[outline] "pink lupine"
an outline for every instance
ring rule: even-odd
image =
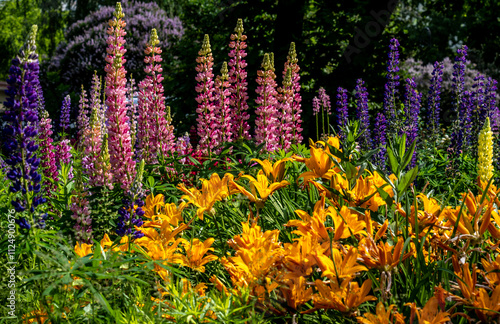
[[[199,138],[198,149],[203,155],[210,155],[213,149],[218,143],[212,141],[211,137],[213,132],[214,120],[214,112],[215,108],[214,101],[214,87],[213,60],[209,40],[209,36],[205,35],[201,50],[199,52],[199,56],[196,60],[198,64],[196,68],[197,73],[196,80],[198,83],[195,89],[199,94],[196,99],[198,103],[197,114],[198,112],[197,125],[197,129]]]
[[[122,189],[128,190],[136,174],[135,162],[132,158],[133,156],[130,133],[129,120],[127,115],[126,96],[126,71],[123,65],[126,61],[123,56],[126,51],[124,47],[125,39],[122,37],[126,35],[124,28],[127,24],[121,19],[125,16],[122,11],[121,4],[117,3],[114,14],[115,18],[109,21],[107,44],[108,44],[106,61],[108,63],[105,68],[106,76],[106,104],[108,107],[106,114],[108,122],[108,136],[111,168],[114,183],[120,183]]]
[[[186,132],[184,136],[182,136],[177,139],[176,150],[177,153],[182,156],[186,156],[190,154],[192,151],[192,146],[190,142],[190,137],[188,132]],[[183,157],[178,161],[182,164],[186,164],[189,160],[187,157]]]
[[[78,133],[78,137],[79,141],[81,137],[82,136],[85,129],[88,128],[89,122],[89,107],[88,102],[87,93],[82,84],[79,104],[79,108],[77,120]]]
[[[289,123],[283,125],[284,132],[281,134],[292,144],[300,144],[303,139],[301,132],[302,130],[301,126],[302,122],[301,115],[302,111],[301,106],[301,99],[300,91],[301,87],[299,81],[300,81],[298,61],[294,42],[292,42],[289,51],[285,64],[283,74],[283,78],[286,79],[288,73],[290,73],[291,84],[290,89],[290,93],[292,100],[289,104],[291,109],[287,109],[288,101],[287,103],[288,98],[283,92],[280,96],[280,101],[283,106],[282,111],[287,113],[281,116],[283,123]],[[287,147],[290,144],[284,144],[283,148]],[[288,117],[288,110],[290,115]],[[285,86],[281,89],[284,90]],[[292,72],[288,72],[289,69]]]
[[[80,242],[85,243],[90,243],[92,239],[92,230],[91,223],[92,225],[91,211],[89,202],[87,198],[88,192],[83,191],[82,176],[81,172],[77,171],[76,182],[75,188],[76,194],[71,197],[71,202],[70,209],[73,213],[70,217],[75,220],[75,224],[73,228],[75,233],[75,239]]]
[[[248,65],[244,59],[247,55],[245,49],[247,46],[246,42],[247,36],[242,34],[244,32],[242,19],[238,19],[236,28],[234,29],[235,33],[231,35],[231,41],[229,45],[231,49],[229,55],[230,59],[228,65],[230,67],[229,74],[229,82],[231,85],[228,91],[231,93],[230,100],[232,128],[233,137],[237,140],[244,139],[250,139],[249,131],[250,127],[248,123],[249,115],[247,111],[248,107],[247,101],[249,97],[247,92],[248,82],[246,81],[247,75],[245,68]]]
[[[55,145],[55,158],[57,167],[58,167],[60,171],[62,167],[62,164],[70,165],[70,169],[68,175],[68,179],[72,179],[73,177],[71,162],[72,155],[71,150],[72,149],[71,144],[69,139],[64,139]]]
[[[102,141],[100,150],[100,154],[95,162],[94,161],[93,185],[97,186],[108,187],[111,191],[113,188],[112,177],[110,159],[108,147],[108,134],[103,134]]]
[[[292,82],[291,78],[292,76],[291,69],[288,69],[284,78],[282,87],[278,89],[279,93],[278,99],[279,101],[278,110],[278,114],[281,125],[279,127],[279,143],[278,147],[288,152],[294,139],[294,134],[295,128],[293,106],[293,102],[294,98],[293,95]]]
[[[277,113],[277,109],[276,107],[278,103],[276,98],[277,94],[276,87],[277,85],[275,80],[276,76],[271,62],[269,54],[265,54],[262,66],[263,70],[259,70],[257,73],[257,82],[259,86],[257,87],[256,91],[259,96],[256,100],[257,107],[256,110],[257,117],[255,122],[256,126],[256,133],[255,138],[257,146],[265,142],[264,150],[268,152],[273,152],[278,148],[279,140]]]
[[[233,141],[233,137],[232,130],[233,132],[231,110],[229,104],[229,91],[228,72],[227,63],[224,61],[221,71],[221,75],[216,77],[215,86],[215,94],[217,101],[215,113],[214,128],[212,135],[212,140],[220,145],[224,143],[231,142]]]
[[[160,55],[162,52],[161,48],[157,46],[160,42],[158,38],[156,29],[152,29],[150,40],[145,50],[146,55],[144,62],[148,64],[144,70],[147,74],[146,78],[139,83],[139,92],[138,143],[141,153],[141,157],[148,163],[156,163],[158,160],[158,156],[166,156],[174,150],[174,143],[173,126],[170,125],[171,119],[168,107],[168,113],[165,104],[164,88],[162,84],[163,78],[161,73],[163,70],[159,63],[163,60]]]
[[[92,110],[92,113],[89,127],[84,131],[83,138],[83,148],[82,167],[83,171],[88,177],[88,185],[91,187],[96,186],[100,186],[105,185],[98,181],[98,173],[96,169],[98,160],[101,155],[102,137],[100,122],[98,119],[98,115],[100,107],[98,106]]]
[[[137,140],[137,118],[138,120],[137,111],[137,106],[134,100],[135,92],[136,89],[135,84],[135,80],[131,74],[129,85],[127,88],[128,102],[127,100],[128,107],[127,111],[130,122],[130,128],[131,144],[134,149]]]
[[[41,162],[40,166],[44,176],[47,180],[43,184],[46,193],[50,195],[50,192],[57,188],[58,172],[56,164],[52,135],[53,134],[51,122],[47,111],[43,109],[40,114],[41,119],[39,125],[39,150],[40,154]],[[52,184],[49,179],[54,181]]]

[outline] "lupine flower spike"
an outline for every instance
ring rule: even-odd
[[[432,136],[437,136],[439,131],[440,121],[440,104],[441,96],[440,98],[441,90],[441,85],[443,81],[442,74],[443,76],[443,63],[435,62],[429,89],[428,96],[428,111],[429,129],[431,132]]]
[[[82,84],[81,91],[79,105],[78,118],[77,116],[78,136],[78,140],[80,141],[83,135],[84,131],[88,128],[89,124],[89,107],[88,102],[87,93]]]
[[[493,134],[491,130],[490,123],[490,119],[486,117],[486,121],[483,128],[479,134],[478,147],[478,175],[482,182],[488,182],[493,176]]]
[[[234,129],[232,126],[231,110],[229,104],[229,91],[228,72],[227,63],[224,61],[221,71],[221,75],[216,77],[215,85],[215,89],[218,102],[216,108],[214,124],[214,131],[212,140],[216,142],[215,146],[220,146],[221,144],[233,141],[234,136],[232,132]]]
[[[44,191],[47,196],[51,196],[51,192],[57,188],[58,174],[55,157],[52,135],[53,134],[51,122],[48,113],[44,108],[40,112],[40,116],[41,118],[39,128],[39,143],[40,147],[41,169],[46,179],[44,183]]]
[[[302,132],[301,123],[302,125],[301,112],[302,114],[301,103],[302,99],[300,92],[301,87],[299,82],[300,78],[299,74],[300,68],[298,62],[296,50],[294,41],[292,42],[288,53],[283,72],[283,79],[286,80],[288,72],[290,75],[290,80],[289,89],[285,90],[286,87],[284,85],[281,92],[279,88],[278,91],[282,93],[279,97],[280,104],[286,107],[290,105],[289,115],[285,113],[281,116],[283,125],[282,126],[282,137],[285,136],[288,140],[289,144],[282,145],[282,149],[287,149],[290,144],[300,144],[303,139],[301,132]],[[287,96],[291,97],[291,101],[287,102]],[[272,58],[274,69],[274,55]],[[288,109],[282,109],[284,113]],[[290,94],[285,94],[288,90]]]
[[[386,120],[389,119],[388,127],[387,131],[390,138],[400,129],[402,129],[402,124],[400,126],[401,118],[397,118],[397,106],[396,101],[398,92],[399,80],[399,75],[397,74],[399,71],[399,43],[397,39],[393,38],[390,42],[388,57],[389,56],[387,72],[386,77],[388,82],[385,84],[384,103],[384,108]]]
[[[264,149],[268,152],[274,152],[278,147],[279,140],[278,133],[277,108],[276,109],[277,101],[276,96],[277,96],[275,76],[270,59],[269,54],[265,54],[262,65],[262,69],[257,72],[257,80],[258,86],[256,90],[258,97],[256,100],[257,107],[256,112],[257,117],[255,122],[256,126],[255,135],[256,144],[259,145],[265,143]]]
[[[348,101],[347,90],[342,88],[343,87],[339,87],[337,91],[338,92],[337,97],[337,110],[338,120],[337,124],[339,130],[347,125],[349,116],[348,115]],[[340,133],[342,137],[344,134]]]
[[[231,109],[232,133],[235,140],[246,139],[250,139],[248,120],[250,116],[247,111],[248,109],[247,99],[248,101],[247,85],[248,87],[246,67],[248,65],[244,59],[247,55],[245,49],[247,46],[245,41],[248,37],[242,33],[244,32],[242,19],[238,19],[237,24],[234,30],[236,33],[231,35],[231,41],[229,45],[231,49],[229,55],[230,59],[228,63],[229,69],[229,78],[230,88],[229,86],[230,98],[229,102]]]
[[[368,106],[368,93],[362,79],[358,79],[357,84],[355,89],[356,91],[355,98],[356,96],[357,117],[360,122],[360,129],[363,133],[360,139],[360,145],[363,150],[368,150],[372,148],[372,141],[370,127],[370,122]]]
[[[421,93],[417,93],[415,81],[412,79],[406,79],[406,89],[405,112],[405,116],[406,124],[404,129],[407,137],[408,145],[411,145],[415,141],[417,141],[418,131],[418,116],[420,109]],[[414,150],[411,162],[408,168],[413,168],[416,164],[416,158],[417,150]]]
[[[33,25],[27,41],[17,56],[13,59],[8,80],[7,99],[4,106],[8,109],[3,118],[8,123],[4,130],[4,148],[8,157],[5,161],[8,166],[7,178],[11,180],[10,193],[22,192],[22,198],[13,200],[12,205],[18,213],[28,210],[32,216],[32,226],[34,222],[33,215],[36,207],[46,201],[40,193],[41,187],[40,183],[41,177],[37,170],[41,160],[37,156],[38,146],[35,139],[38,134],[38,126],[39,120],[37,108],[37,93],[39,66],[35,40],[36,40],[37,26]],[[23,216],[15,220],[21,228],[29,229],[31,225]]]
[[[163,79],[161,72],[163,71],[161,65],[161,48],[157,46],[160,44],[156,29],[152,29],[149,42],[145,50],[146,55],[144,62],[148,64],[144,70],[147,75],[145,79],[139,83],[139,106],[138,129],[138,146],[140,150],[140,155],[148,163],[156,163],[159,156],[165,156],[172,152],[174,147],[174,141],[173,128],[170,124],[169,118],[167,118],[166,113],[164,90],[162,83]]]
[[[127,98],[128,107],[127,111],[130,123],[130,128],[131,144],[132,148],[135,148],[137,137],[137,106],[134,100],[134,97],[136,93],[136,87],[135,80],[131,73],[129,84],[127,88],[128,100]]]
[[[75,189],[76,193],[71,198],[71,202],[70,209],[73,213],[71,217],[75,221],[74,230],[75,234],[75,238],[78,242],[83,243],[90,243],[92,239],[92,224],[91,211],[89,202],[87,198],[88,192],[84,191],[83,186],[81,169],[77,167],[76,178],[76,182]]]
[[[70,96],[68,95],[67,94],[63,101],[61,111],[60,122],[60,126],[63,132],[63,136],[65,133],[66,135],[69,128],[70,122],[71,102]]]
[[[291,69],[288,69],[285,77],[283,81],[283,87],[278,89],[279,94],[278,98],[280,107],[278,115],[281,123],[278,128],[279,130],[279,148],[288,151],[292,143],[293,133],[294,129],[292,105],[293,101],[293,96],[292,83],[291,79],[292,73]]]
[[[202,47],[198,54],[196,72],[198,72],[196,79],[198,83],[195,89],[199,94],[196,99],[198,103],[197,114],[198,112],[197,124],[197,128],[199,139],[198,149],[205,155],[210,155],[214,146],[211,140],[215,106],[214,101],[213,60],[209,40],[209,36],[205,35]]]
[[[122,189],[129,189],[130,186],[135,176],[135,161],[132,159],[133,155],[129,130],[129,120],[127,115],[126,98],[126,71],[123,65],[126,61],[123,56],[126,51],[124,48],[125,39],[122,37],[126,35],[124,28],[126,24],[122,19],[124,16],[120,3],[117,3],[114,14],[115,18],[109,21],[110,28],[107,31],[108,54],[106,58],[107,64],[105,68],[107,88],[106,89],[106,103],[108,107],[107,111],[109,151],[110,155],[111,169],[113,176],[113,182],[121,184]]]

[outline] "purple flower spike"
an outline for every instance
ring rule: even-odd
[[[428,93],[428,122],[429,120],[428,128],[432,136],[437,136],[439,132],[440,120],[440,100],[441,88],[443,80],[442,76],[443,74],[443,63],[435,62],[434,64],[434,68],[432,72],[432,76]]]
[[[67,133],[68,128],[69,130],[70,121],[71,101],[70,96],[68,95],[64,98],[61,109],[60,122],[60,126],[63,132],[63,133]]]
[[[355,99],[356,98],[357,117],[360,122],[360,129],[363,133],[359,140],[362,149],[367,150],[371,149],[373,144],[372,141],[370,127],[370,122],[368,106],[368,93],[362,79],[357,80]]]
[[[338,92],[337,97],[337,106],[338,124],[338,128],[339,130],[347,125],[349,116],[348,115],[348,101],[347,90],[342,88],[343,87],[339,87],[337,91]],[[346,134],[341,134],[342,137]]]
[[[18,213],[27,210],[33,215],[36,207],[47,200],[41,196],[40,187],[41,176],[38,172],[40,160],[37,156],[38,146],[35,142],[39,127],[38,106],[38,95],[37,91],[41,91],[38,80],[39,65],[35,42],[37,29],[37,25],[33,25],[27,41],[13,60],[8,81],[7,100],[4,104],[7,110],[3,118],[8,123],[3,131],[4,137],[3,143],[6,154],[7,178],[11,180],[10,192],[21,192],[23,197],[17,200],[12,201],[12,205]],[[18,224],[25,229],[30,229],[30,224],[25,220],[18,220]]]

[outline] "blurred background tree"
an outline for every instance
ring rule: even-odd
[[[317,90],[322,85],[334,99],[338,85],[353,91],[357,77],[365,80],[371,99],[381,102],[389,41],[393,36],[399,39],[401,46],[401,61],[411,56],[425,64],[455,56],[455,50],[463,44],[468,44],[470,57],[478,70],[498,79],[500,75],[499,71],[500,35],[496,32],[500,26],[500,2],[489,0],[461,0],[455,1],[433,0],[355,0],[351,1],[329,0],[156,0],[157,5],[167,12],[167,17],[179,17],[183,23],[184,35],[177,45],[168,50],[169,60],[164,60],[165,89],[179,132],[187,131],[195,118],[195,61],[204,34],[210,34],[216,74],[220,69],[222,62],[227,60],[229,38],[239,17],[244,21],[245,33],[248,37],[248,78],[251,109],[253,104],[256,73],[266,52],[274,52],[279,84],[282,80],[281,73],[290,42],[296,42],[301,71],[304,119],[312,122],[311,101]],[[39,50],[43,60],[49,60],[54,54],[58,43],[64,40],[64,34],[71,23],[85,18],[92,12],[106,5],[114,5],[115,1],[99,0],[2,0],[0,4],[0,77],[5,80],[8,70],[10,58],[14,55],[26,36],[32,22],[41,25],[39,39]],[[305,127],[306,137],[314,133],[307,133],[309,127]]]

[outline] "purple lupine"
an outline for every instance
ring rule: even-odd
[[[485,75],[478,74],[474,79],[474,84],[472,88],[471,96],[472,102],[472,113],[471,117],[472,123],[472,131],[470,141],[470,146],[473,150],[472,149],[473,155],[477,153],[478,136],[482,128],[487,117],[490,115],[488,110],[489,106],[486,104],[485,89]]]
[[[89,106],[88,102],[87,93],[82,84],[79,103],[79,108],[77,120],[78,138],[79,142],[82,137],[84,130],[89,127]]]
[[[247,36],[242,34],[244,32],[242,19],[238,19],[237,24],[234,30],[236,33],[231,35],[231,41],[229,45],[231,49],[229,55],[230,59],[228,65],[230,69],[229,72],[229,80],[230,86],[229,91],[231,94],[229,102],[231,107],[232,133],[235,140],[246,139],[250,139],[248,120],[250,117],[247,111],[248,107],[247,101],[248,97],[247,87],[248,87],[246,67],[248,65],[244,59],[247,55],[245,49],[247,46],[246,42]]]
[[[388,124],[388,135],[393,136],[398,130],[402,128],[401,120],[398,116],[396,101],[398,92],[399,80],[399,43],[397,39],[394,38],[390,41],[388,57],[389,57],[386,77],[387,81],[385,85],[384,100],[384,110],[386,118],[389,118],[390,122]]]
[[[108,138],[111,168],[114,183],[120,183],[122,189],[128,190],[135,176],[136,172],[131,143],[129,121],[127,114],[126,97],[126,71],[123,65],[126,61],[123,56],[126,51],[124,47],[125,41],[124,37],[126,34],[124,28],[126,24],[123,19],[124,15],[122,11],[121,5],[118,1],[114,14],[115,18],[109,21],[110,28],[107,31],[108,35],[107,42],[108,44],[106,61],[108,63],[105,68],[106,76],[106,97],[108,129]]]
[[[461,101],[460,112],[460,122],[459,133],[462,134],[458,137],[462,140],[457,143],[457,148],[462,151],[469,151],[469,149],[473,149],[476,145],[475,141],[477,141],[477,135],[474,128],[474,117],[476,106],[475,108],[474,102],[473,93],[468,91],[464,91]]]
[[[3,118],[8,123],[4,129],[4,146],[7,157],[5,161],[8,166],[7,177],[11,182],[10,193],[22,192],[23,200],[17,199],[11,202],[16,212],[20,213],[26,210],[32,215],[31,224],[35,221],[34,217],[35,207],[47,201],[40,192],[41,188],[41,176],[37,170],[41,160],[37,157],[38,147],[36,140],[38,133],[39,118],[37,108],[38,100],[37,87],[39,68],[38,55],[36,51],[36,38],[37,26],[33,25],[27,41],[13,60],[10,70],[10,75],[7,80],[8,86],[6,93],[8,97],[4,104],[7,109]],[[15,222],[22,228],[27,229],[31,227],[30,222],[23,217],[19,217]],[[43,227],[43,218],[36,225]]]
[[[230,84],[228,81],[228,72],[227,63],[223,61],[223,65],[221,71],[221,75],[217,76],[215,83],[215,95],[217,99],[214,124],[215,125],[212,139],[220,145],[224,143],[231,142],[234,140],[234,135],[232,132],[236,128],[233,128],[231,111],[229,103],[229,97],[230,93],[229,90]],[[219,152],[220,148],[216,151]]]
[[[363,132],[359,140],[361,148],[364,150],[368,150],[372,148],[372,140],[370,128],[370,123],[368,103],[368,93],[366,88],[362,79],[357,80],[355,99],[356,98],[357,117],[360,122],[360,132]]]
[[[142,182],[145,160],[141,160],[137,174],[129,190],[125,193],[126,197],[122,200],[123,206],[118,211],[119,216],[117,220],[117,224],[116,233],[120,236],[131,236],[131,239],[136,239],[144,236],[143,233],[134,228],[143,226],[143,221],[141,218],[145,213],[143,209],[144,203],[143,199],[144,195],[144,191],[142,187]]]
[[[437,60],[434,64],[434,68],[432,72],[432,76],[428,93],[428,129],[431,133],[431,136],[437,136],[439,131],[440,121],[440,113],[441,87],[443,79],[442,77],[443,73],[443,63],[437,62]]]
[[[216,143],[211,140],[215,107],[214,102],[214,90],[213,58],[210,47],[209,36],[205,34],[201,50],[200,50],[198,54],[196,71],[198,72],[196,79],[198,83],[194,90],[199,93],[196,99],[198,103],[198,107],[196,110],[198,114],[197,121],[197,130],[199,138],[198,149],[205,155],[210,155]]]
[[[275,80],[276,76],[270,60],[270,55],[266,53],[263,60],[262,69],[257,71],[257,81],[258,87],[255,89],[258,96],[255,102],[257,103],[256,114],[257,116],[255,122],[256,127],[255,132],[255,136],[256,144],[259,145],[265,142],[264,150],[268,152],[273,152],[277,150],[279,142],[277,112],[277,94],[276,87],[277,85]]]
[[[322,105],[322,113],[326,114],[326,129],[324,125],[323,128],[323,133],[328,134],[329,134],[330,130],[330,126],[329,117],[332,113],[331,108],[331,104],[330,97],[326,92],[326,91],[322,86],[319,90],[319,99]],[[324,117],[322,114],[322,118],[324,121]]]
[[[43,174],[46,179],[44,183],[44,191],[47,196],[51,196],[51,191],[53,191],[57,188],[58,174],[58,170],[56,164],[53,142],[52,136],[53,132],[52,129],[51,120],[47,111],[44,109],[40,111],[41,118],[39,126],[39,145],[41,162],[40,166]]]
[[[68,96],[67,94],[62,103],[60,119],[60,124],[59,124],[63,132],[63,134],[67,133],[68,128],[69,130],[70,120],[71,104],[71,100],[69,94]]]
[[[453,67],[454,71],[453,70],[452,85],[452,96],[454,100],[453,105],[455,109],[455,113],[458,115],[459,114],[461,98],[465,89],[465,76],[466,60],[468,47],[464,44],[461,48],[457,50],[457,55],[455,59],[455,63]]]
[[[464,137],[464,129],[462,129],[461,124],[463,124],[464,117],[468,116],[468,97],[464,102],[465,88],[465,73],[467,50],[469,49],[465,45],[457,51],[457,56],[455,59],[455,63],[453,67],[452,88],[453,107],[456,118],[452,127],[451,143],[448,149],[448,157],[449,163],[447,167],[447,171],[450,175],[455,176],[459,170],[458,169],[458,160],[462,152],[464,139],[466,140],[466,146],[467,144],[467,136]],[[465,133],[468,133],[467,129],[465,129]],[[469,127],[469,124],[464,126]]]
[[[337,90],[337,113],[338,119],[337,123],[340,136],[342,137],[346,135],[342,133],[342,128],[344,128],[347,124],[349,119],[348,112],[348,99],[347,90],[341,87],[340,86]]]
[[[374,144],[379,147],[379,151],[374,155],[374,163],[380,170],[385,171],[386,169],[386,154],[387,136],[386,132],[387,126],[387,122],[384,114],[378,113],[375,120],[374,129]]]
[[[313,112],[313,116],[315,116],[316,120],[316,124],[317,140],[319,140],[319,115],[320,109],[324,117],[324,111],[323,113],[322,107],[320,103],[320,99],[318,97],[314,97],[312,101]],[[323,121],[323,131],[324,129],[324,119]]]
[[[489,116],[491,123],[491,127],[493,132],[497,132],[500,125],[500,112],[498,108],[496,103],[497,91],[497,84],[498,84],[496,80],[488,77],[486,85],[485,96],[485,103],[487,106],[487,111],[489,112]]]
[[[420,109],[421,100],[422,94],[416,90],[416,85],[413,78],[406,80],[405,89],[406,87],[405,98],[405,115],[406,124],[404,128],[404,133],[406,133],[407,141],[408,145],[412,145],[414,142],[417,143],[418,131],[418,117]],[[417,149],[415,149],[413,153],[412,159],[409,168],[412,168],[416,166]]]
[[[284,113],[280,118],[282,121],[282,137],[284,140],[282,147],[284,149],[288,149],[290,144],[299,144],[303,141],[302,132],[302,123],[301,112],[302,114],[301,104],[302,98],[300,94],[301,87],[300,84],[300,77],[299,73],[300,69],[298,62],[297,55],[294,42],[291,42],[286,62],[285,63],[283,73],[283,79],[286,79],[288,74],[290,74],[290,82],[288,91],[290,100],[287,97],[285,87],[282,88],[283,90],[282,94],[278,96],[280,102],[285,108],[281,110],[286,112],[286,107],[288,104],[290,108],[289,113]],[[274,69],[274,62],[272,62],[273,67]],[[272,57],[272,61],[274,61],[274,57]]]
[[[176,147],[176,152],[180,155],[185,157],[182,158],[178,161],[182,164],[187,164],[189,160],[186,156],[191,153],[192,151],[192,146],[190,142],[190,137],[188,132],[186,132],[184,136],[180,136],[177,140]]]

